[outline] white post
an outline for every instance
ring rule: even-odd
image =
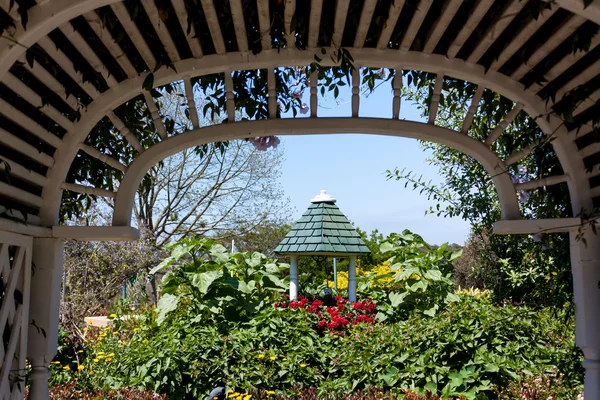
[[[348,297],[351,302],[357,302],[356,289],[356,260],[357,256],[352,254],[349,258],[348,284]]]
[[[31,282],[31,292],[29,316],[30,327],[28,338],[27,356],[32,366],[32,370],[29,376],[31,383],[29,398],[33,400],[49,400],[48,381],[50,374],[48,367],[56,353],[58,341],[58,328],[63,262],[63,240],[40,238],[34,239],[32,257],[34,267]]]
[[[571,256],[576,322],[576,343],[582,350],[584,354],[585,381],[584,392],[584,399],[600,399],[600,334],[600,277],[600,237],[588,231],[585,236],[587,244],[575,239],[577,232],[575,231],[570,234],[571,246]]]
[[[333,262],[334,278],[334,288],[337,292],[338,289],[337,274],[337,265],[336,258],[333,258]]]
[[[298,297],[299,288],[298,267],[298,255],[291,255],[290,258],[290,294],[289,292],[290,301],[296,300]]]

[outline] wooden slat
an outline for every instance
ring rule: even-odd
[[[161,42],[171,61],[172,62],[176,62],[181,59],[176,46],[168,30],[166,25],[159,16],[159,12],[155,4],[154,0],[140,0],[147,14],[149,19]]]
[[[121,134],[130,144],[135,149],[141,154],[144,150],[143,146],[131,131],[127,128],[122,120],[111,111],[107,113],[107,116],[111,121],[115,127]]]
[[[456,14],[460,6],[464,0],[451,0],[443,7],[439,20],[435,24],[432,32],[426,41],[423,52],[427,53],[429,54],[433,52],[439,41],[442,36],[446,30],[449,24],[452,20]]]
[[[448,57],[454,58],[468,39],[486,13],[494,2],[494,0],[479,0],[477,4],[469,16],[469,17],[452,43],[447,53]]]
[[[399,119],[401,107],[401,93],[403,85],[403,81],[402,70],[399,69],[395,71],[395,76],[393,80],[393,92],[392,115],[392,119]]]
[[[545,9],[538,15],[537,19],[534,19],[527,24],[507,45],[493,62],[490,67],[491,69],[496,70],[506,63],[537,31],[559,8],[555,7],[551,9]]]
[[[552,176],[532,181],[515,184],[516,190],[530,190],[538,188],[545,186],[550,186],[558,184],[564,182],[568,181],[568,175],[558,175],[556,176]]]
[[[388,47],[392,35],[405,2],[405,0],[394,0],[394,1],[390,8],[389,12],[388,17],[383,28],[377,44],[377,48],[384,49]]]
[[[16,77],[10,73],[7,73],[3,78],[3,83],[5,84],[29,103],[37,108],[65,129],[71,132],[74,128],[74,124],[65,116],[51,105],[47,103],[46,104],[42,103],[42,99],[40,95],[34,91],[28,86]]]
[[[433,0],[421,0],[415,11],[400,45],[400,49],[407,52],[410,48],[433,2]]]
[[[512,154],[506,158],[505,163],[506,166],[510,166],[515,164],[522,160],[534,151],[537,147],[542,146],[542,143],[535,142]]]
[[[511,74],[511,77],[516,80],[520,80],[524,76],[534,67],[548,55],[566,39],[571,35],[586,21],[584,18],[577,16],[572,16],[568,21],[555,32],[552,35],[550,39],[545,42],[539,47],[536,50],[529,58],[526,62],[521,65],[516,71]]]
[[[152,118],[154,122],[155,128],[163,141],[168,137],[165,126],[163,122],[162,118],[151,94],[149,91],[144,91],[144,95],[148,109],[151,114]]]
[[[269,1],[257,1],[257,11],[258,15],[260,32],[261,36],[261,41],[262,51],[272,49],[271,26],[269,5]]]
[[[277,104],[276,85],[276,77],[273,69],[269,68],[267,73],[268,75],[268,103],[269,117],[274,120],[277,116],[277,108],[278,108]]]
[[[504,131],[511,122],[515,119],[518,114],[523,108],[523,104],[517,103],[508,113],[498,125],[485,141],[485,145],[492,145]]]
[[[291,24],[294,14],[296,10],[296,0],[285,0],[284,11],[284,25],[286,36],[288,37],[287,42],[288,46],[292,46],[294,43],[293,37],[295,32],[291,30]]]
[[[28,116],[0,97],[0,113],[4,115],[43,141],[55,148],[59,148],[63,146],[63,141],[59,137],[48,131]]]
[[[119,84],[114,77],[93,50],[84,39],[79,32],[75,30],[73,26],[68,24],[59,28],[72,44],[76,47],[78,51],[96,71],[100,73],[107,83],[110,88],[115,87]]]
[[[48,154],[42,153],[35,147],[25,142],[1,128],[0,129],[0,142],[9,147],[21,153],[44,166],[48,167],[52,167],[54,163],[54,159],[50,156]]]
[[[469,62],[476,63],[484,54],[494,42],[504,31],[508,25],[512,22],[527,3],[526,1],[518,0],[509,0],[507,5],[502,14],[493,24],[485,35],[475,47],[468,59]]]
[[[467,134],[472,124],[475,115],[478,109],[479,103],[483,94],[484,90],[485,89],[483,85],[479,85],[472,99],[468,110],[462,125],[461,133]]]
[[[119,2],[111,5],[113,11],[129,37],[144,60],[149,69],[152,71],[156,68],[156,61],[148,45],[142,35],[137,26],[133,21],[123,2]]]
[[[333,36],[332,37],[332,46],[336,46],[341,47],[341,43],[348,11],[350,0],[338,0],[337,2],[335,15]]]
[[[137,71],[129,59],[125,54],[110,32],[106,28],[98,15],[94,12],[89,12],[83,15],[91,28],[109,51],[112,56],[130,79],[138,75]]]
[[[598,60],[582,71],[567,82],[560,88],[556,91],[555,96],[556,102],[560,101],[568,92],[578,87],[583,85],[590,80],[597,76],[600,72],[600,60]]]
[[[116,193],[111,191],[95,187],[76,184],[64,182],[61,185],[61,189],[83,194],[93,195],[101,197],[112,198],[116,197]]]
[[[1,157],[2,162],[0,162],[0,171],[4,171],[7,163],[10,170],[10,175],[32,183],[41,187],[44,187],[47,182],[47,180],[44,176],[37,173],[28,168],[28,166],[24,166],[13,161],[5,156]]]
[[[352,72],[352,117],[359,117],[360,99],[360,92],[359,94],[360,86],[360,78],[361,80],[360,66],[356,65],[354,70]]]
[[[78,99],[72,94],[67,95],[65,87],[38,62],[34,62],[32,66],[28,65],[24,57],[18,61],[20,61],[25,69],[33,75],[37,79],[45,84],[49,89],[55,93],[73,109],[77,110],[80,105]]]
[[[188,15],[184,2],[184,0],[172,0],[172,4],[179,22],[182,29],[186,35],[188,43],[194,57],[195,58],[199,58],[203,56],[203,52],[200,44],[200,40],[196,36],[195,27],[193,23],[189,24],[189,34],[188,31],[188,23],[187,19]]]
[[[185,89],[188,106],[189,110],[190,118],[192,122],[193,129],[198,129],[200,126],[198,113],[194,97],[193,87],[192,87],[190,78],[186,77],[184,80]]]
[[[234,25],[238,47],[238,51],[243,52],[247,52],[249,48],[248,47],[248,38],[246,28],[241,0],[230,0],[230,6],[232,18]]]
[[[121,171],[126,172],[128,168],[124,165],[120,163],[120,161],[108,155],[103,153],[96,149],[88,145],[84,144],[80,144],[80,149],[92,157],[105,163],[116,169]]]
[[[204,12],[214,46],[217,54],[225,54],[226,50],[223,37],[217,16],[216,9],[215,11],[213,0],[201,0],[202,7]]]
[[[39,208],[44,204],[42,198],[24,190],[15,187],[0,181],[0,191],[4,196],[9,197],[18,201],[23,204]]]
[[[363,6],[362,11],[360,17],[359,23],[355,37],[354,46],[356,48],[363,48],[366,38],[372,19],[377,4],[377,0],[365,0]]]
[[[232,123],[235,122],[235,105],[233,89],[233,82],[232,78],[231,71],[225,71],[225,84],[226,102],[226,106],[228,118],[228,123]]]
[[[309,29],[308,48],[313,49],[317,47],[319,35],[319,31],[323,4],[323,0],[311,0],[311,4],[309,25]]]
[[[57,48],[54,42],[47,36],[40,39],[37,44],[69,75],[78,85],[82,87],[86,94],[87,94],[93,99],[98,98],[101,94],[96,88],[95,86],[88,81],[84,82],[82,71],[76,71],[72,61],[61,51]]]
[[[435,120],[436,118],[442,91],[443,87],[444,76],[441,74],[436,75],[436,80],[432,97],[432,100],[429,109],[429,113],[428,124],[435,124]]]
[[[310,102],[311,118],[317,118],[318,97],[318,93],[317,89],[318,85],[318,69],[312,72],[310,79]]]

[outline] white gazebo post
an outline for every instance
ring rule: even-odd
[[[600,237],[590,232],[585,234],[586,243],[576,239],[577,231],[572,231],[570,235],[571,247],[571,256],[576,322],[576,345],[582,349],[584,356],[585,380],[584,399],[600,399]]]
[[[289,293],[290,301],[296,300],[298,297],[299,288],[298,267],[298,255],[290,255],[290,289]]]
[[[33,400],[49,400],[48,381],[50,375],[49,366],[57,351],[59,314],[64,247],[62,240],[49,238],[35,238],[33,242],[33,263],[35,267],[31,281],[31,295],[29,316],[30,326],[28,338],[27,355],[32,368],[29,378],[31,382],[29,398]]]
[[[348,297],[351,302],[357,302],[356,289],[356,262],[357,256],[352,254],[349,258],[348,284]]]

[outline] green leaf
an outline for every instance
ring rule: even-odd
[[[452,302],[456,302],[460,301],[460,297],[453,293],[449,292],[446,296],[445,298],[445,302],[448,303]]]
[[[427,382],[424,387],[425,390],[428,390],[432,392],[432,394],[436,394],[437,392],[437,384],[434,382]]]
[[[148,90],[148,91],[152,90],[154,83],[154,75],[151,71],[146,77],[143,82],[142,87],[143,90]]]
[[[433,281],[440,281],[442,278],[442,272],[436,269],[432,269],[425,272],[425,277],[432,280]]]
[[[463,249],[461,249],[452,253],[452,254],[449,260],[452,262],[461,257],[463,253]]]
[[[390,292],[388,296],[391,302],[391,307],[396,307],[402,303],[404,299],[408,294],[408,292],[399,293],[397,292]]]
[[[222,276],[223,272],[219,270],[214,271],[210,271],[201,273],[196,273],[192,275],[190,280],[192,285],[197,288],[202,294],[206,294],[214,281]]]
[[[431,317],[435,316],[436,312],[439,307],[437,304],[435,305],[429,309],[423,311],[424,314],[429,316]]]
[[[168,313],[176,309],[179,301],[179,297],[171,294],[164,294],[160,299],[157,305],[158,316],[157,317],[157,323],[160,324],[164,321]]]
[[[385,253],[394,250],[394,245],[388,242],[385,242],[380,245],[380,249],[381,253]]]

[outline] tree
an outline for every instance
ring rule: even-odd
[[[232,231],[243,225],[247,231],[281,212],[286,212],[286,207],[281,201],[284,195],[278,183],[282,152],[279,148],[265,152],[258,151],[248,142],[239,140],[230,142],[228,146],[209,145],[200,149],[189,149],[168,158],[150,170],[147,177],[153,184],[141,186],[137,196],[134,211],[138,226],[144,226],[154,235],[157,248],[180,237],[210,235]]]
[[[470,222],[473,236],[467,246],[477,249],[477,261],[466,263],[472,268],[470,280],[476,281],[493,290],[498,300],[505,299],[535,303],[559,303],[570,300],[571,282],[568,235],[562,234],[542,234],[525,237],[516,235],[502,236],[493,234],[492,224],[501,218],[498,197],[491,178],[482,166],[472,157],[442,145],[422,142],[423,148],[433,152],[428,162],[437,167],[445,185],[434,185],[409,171],[403,170],[388,171],[388,178],[401,181],[440,203],[425,212],[451,217],[458,216]],[[509,166],[505,173],[509,174],[514,182],[534,180],[562,173],[561,166],[547,139],[537,125],[535,118],[521,111],[512,123],[507,126],[503,133],[494,143],[492,149],[503,159],[530,145],[535,145],[535,150],[516,165]],[[525,218],[557,218],[570,216],[568,188],[564,185],[555,185],[519,192],[521,211]],[[476,88],[472,83],[445,78],[436,121],[438,125],[459,131]],[[512,102],[486,89],[480,102],[478,111],[467,135],[483,142],[513,106]],[[423,116],[428,116],[433,76],[425,73],[411,73],[411,81],[415,83],[405,88],[405,95],[421,109]],[[466,274],[463,267],[459,273]]]

